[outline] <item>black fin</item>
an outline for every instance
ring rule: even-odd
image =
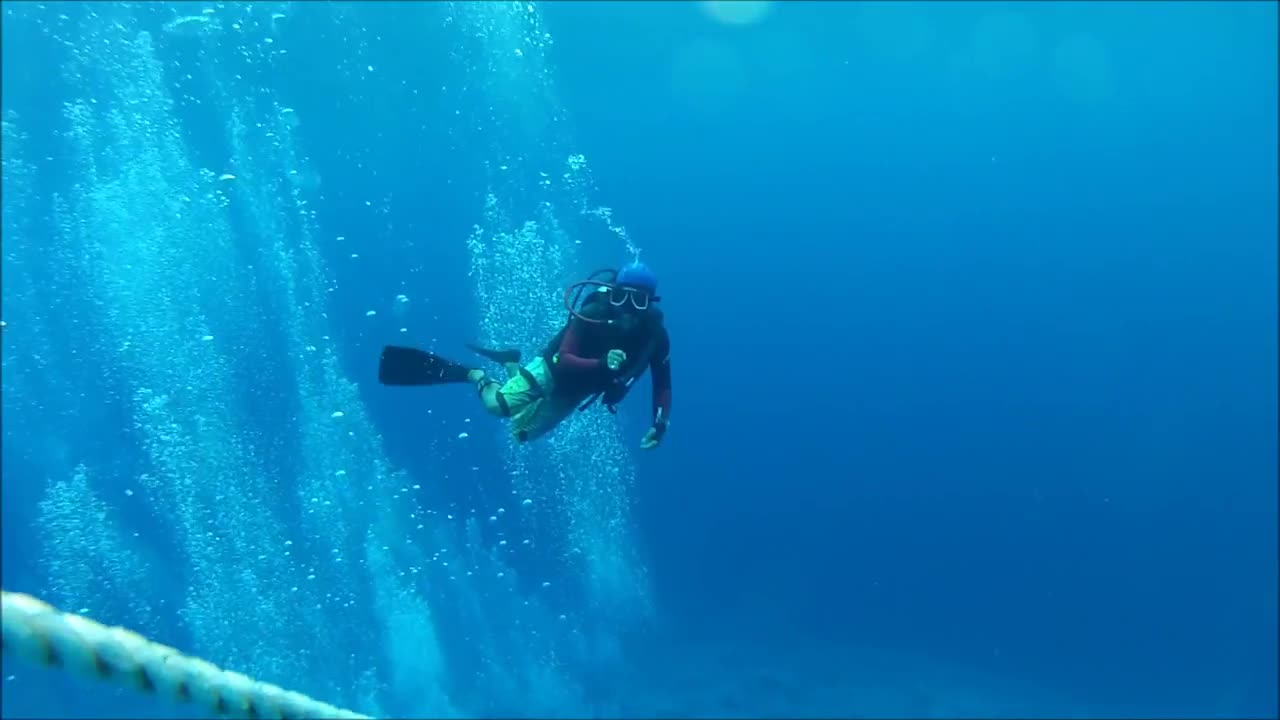
[[[506,349],[498,350],[485,348],[472,344],[468,343],[467,347],[474,352],[490,360],[504,365],[510,363],[521,364],[522,354],[519,349]]]
[[[381,384],[395,386],[424,386],[470,382],[468,375],[470,368],[420,349],[389,345],[383,348],[380,360],[378,378]]]

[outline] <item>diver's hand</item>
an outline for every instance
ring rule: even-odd
[[[612,349],[607,353],[606,360],[606,366],[612,371],[617,371],[626,359],[626,353],[620,349]]]
[[[650,450],[656,448],[661,442],[664,436],[668,426],[668,421],[664,418],[662,409],[660,408],[653,424],[643,437],[640,446],[642,450]]]

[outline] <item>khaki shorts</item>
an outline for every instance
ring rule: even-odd
[[[524,372],[516,373],[499,389],[510,412],[510,419],[513,435],[522,442],[533,440],[547,433],[572,414],[579,404],[578,399],[557,397],[553,393],[553,381],[549,367],[542,357],[538,357],[523,368]]]

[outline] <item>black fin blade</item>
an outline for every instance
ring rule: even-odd
[[[381,384],[392,386],[424,386],[461,383],[469,382],[468,375],[470,368],[426,351],[415,348],[388,345],[383,349],[380,360],[378,378]]]
[[[518,349],[491,349],[468,343],[467,347],[474,352],[488,359],[501,364],[507,364],[509,363],[520,364],[522,360],[522,352]]]

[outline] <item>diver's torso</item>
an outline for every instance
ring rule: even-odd
[[[648,364],[648,355],[652,350],[651,345],[656,342],[662,327],[661,312],[654,307],[642,313],[618,314],[610,323],[592,327],[582,340],[584,357],[604,358],[611,349],[621,349],[626,353],[627,357],[619,371],[624,377],[629,375],[628,370],[636,365]]]
[[[661,311],[652,307],[642,312],[623,312],[607,307],[599,311],[608,322],[578,324],[585,330],[578,338],[580,355],[585,358],[604,359],[610,350],[621,349],[626,355],[626,359],[616,373],[601,377],[598,387],[576,387],[574,391],[589,394],[602,391],[617,378],[626,379],[643,373],[663,330],[663,317]],[[546,349],[546,360],[554,367],[556,354],[564,333],[563,329]],[[592,312],[590,316],[600,316]]]

